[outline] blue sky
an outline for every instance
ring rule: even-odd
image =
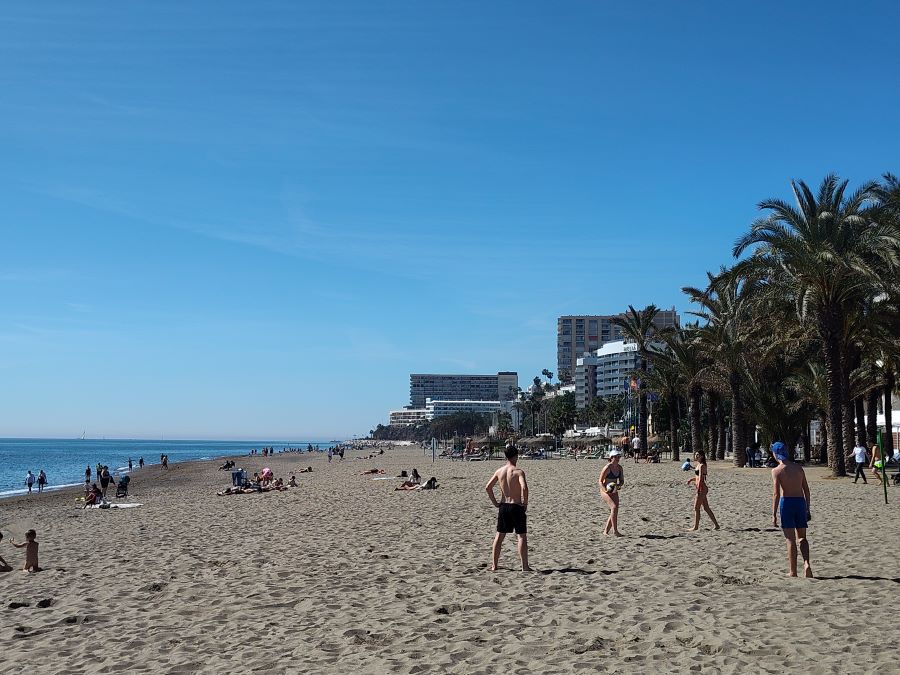
[[[816,182],[833,170],[857,183],[897,168],[900,97],[895,81],[897,8],[893,3],[311,2],[220,2],[6,3],[0,10],[0,436],[64,436],[238,438],[329,438],[364,433],[408,401],[408,373],[519,371],[522,381],[555,364],[555,318],[562,313],[612,313],[651,302],[685,309],[680,287],[704,282],[704,272],[728,261],[731,244],[754,217],[756,201],[786,195],[790,177]]]

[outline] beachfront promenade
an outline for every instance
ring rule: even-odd
[[[692,493],[676,463],[625,465],[627,484],[621,493],[620,540],[600,535],[607,511],[595,488],[601,461],[522,461],[532,490],[529,516],[532,574],[518,572],[513,546],[505,547],[497,575],[487,571],[496,515],[482,487],[499,462],[430,462],[418,448],[393,449],[377,460],[328,463],[324,455],[265,458],[278,476],[311,464],[314,473],[297,476],[300,487],[285,492],[215,497],[231,478],[213,462],[145,469],[132,482],[132,499],[145,505],[130,510],[76,511],[72,495],[54,494],[3,501],[0,528],[8,538],[34,526],[41,544],[42,573],[7,572],[1,575],[3,672],[34,662],[46,673],[103,672],[120,664],[129,672],[223,672],[236,667],[284,672],[497,672],[498,658],[511,665],[512,672],[681,671],[716,668],[728,672],[814,672],[892,671],[895,662],[891,650],[860,649],[858,635],[846,626],[891,626],[899,525],[882,502],[881,488],[822,478],[828,469],[809,468],[815,518],[809,532],[817,580],[786,579],[782,533],[771,529],[769,471],[710,465],[710,501],[724,529],[688,534]],[[395,475],[416,466],[424,478],[438,476],[439,490],[395,493],[395,482],[358,475],[373,466]],[[19,554],[4,540],[0,555],[20,566]],[[263,459],[239,458],[237,466],[260,471]],[[8,608],[11,601],[30,602],[30,607]]]

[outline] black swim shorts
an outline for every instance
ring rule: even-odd
[[[527,533],[526,516],[525,508],[518,504],[503,503],[499,507],[497,525],[497,532],[508,533],[514,532],[520,535]]]

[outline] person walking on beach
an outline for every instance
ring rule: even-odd
[[[598,481],[602,498],[610,508],[610,513],[604,529],[604,534],[609,535],[611,531],[615,537],[621,536],[618,530],[617,523],[619,504],[618,490],[624,485],[624,470],[620,463],[621,453],[617,448],[610,452],[608,462],[601,471]]]
[[[864,470],[867,459],[867,451],[864,444],[858,442],[852,450],[846,457],[848,460],[851,456],[854,458],[856,465],[856,469],[853,482],[855,484],[861,476],[864,484],[868,484]]]
[[[139,468],[143,468],[145,463],[144,460],[145,459],[141,456],[139,459]],[[88,477],[89,479],[89,474]]]
[[[778,518],[781,517],[781,529],[787,542],[789,570],[789,576],[797,577],[797,554],[798,546],[804,561],[804,576],[812,579],[813,574],[810,562],[810,553],[806,533],[808,522],[811,518],[810,505],[810,490],[802,467],[795,463],[782,442],[778,441],[771,446],[772,455],[778,462],[778,466],[772,470],[773,484],[773,494],[772,521],[774,527],[778,527]]]
[[[130,473],[133,469],[133,462],[131,458],[129,456],[128,463],[128,467]]]
[[[38,488],[38,492],[42,493],[43,490],[47,483],[47,477],[42,468],[39,472],[37,480]]]
[[[35,482],[35,477],[32,472],[28,469],[25,479],[25,485],[27,486],[27,490],[29,494],[32,492],[32,488]]]
[[[715,530],[720,530],[719,525],[708,503],[707,466],[707,459],[704,451],[698,450],[694,457],[697,464],[695,471],[695,476],[687,481],[688,485],[694,484],[695,489],[694,510],[694,523],[690,531],[695,531],[699,529],[700,513],[701,508],[706,511],[712,522]]]
[[[884,463],[881,457],[881,448],[876,444],[874,444],[871,450],[872,454],[870,462],[870,469],[872,469],[873,473],[878,480],[880,485],[882,484],[884,477],[883,475]]]
[[[529,493],[524,471],[517,467],[518,449],[514,444],[508,444],[504,452],[507,463],[493,474],[485,489],[493,505],[498,508],[497,530],[492,547],[492,560],[491,571],[497,571],[501,547],[506,535],[514,531],[518,537],[517,548],[522,564],[523,571],[532,571],[528,563],[527,530],[526,514],[528,505]],[[494,492],[494,487],[498,482],[500,486],[501,496],[499,503]]]
[[[90,482],[92,473],[91,471],[91,467],[87,465],[85,472],[85,480],[86,482]]]
[[[333,452],[331,447],[330,446],[327,452],[328,462],[329,463],[333,462],[332,461]]]

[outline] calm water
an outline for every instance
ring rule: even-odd
[[[131,440],[70,440],[48,439],[0,439],[0,497],[25,492],[24,482],[27,471],[31,470],[36,476],[42,468],[48,477],[48,489],[83,484],[85,467],[91,466],[92,475],[98,462],[109,467],[111,471],[126,471],[130,457],[136,469],[141,455],[147,464],[159,464],[161,454],[168,454],[170,463],[192,460],[247,454],[253,448],[272,447],[277,451],[287,447],[306,448],[309,443],[326,450],[333,443],[318,441],[153,441]]]

